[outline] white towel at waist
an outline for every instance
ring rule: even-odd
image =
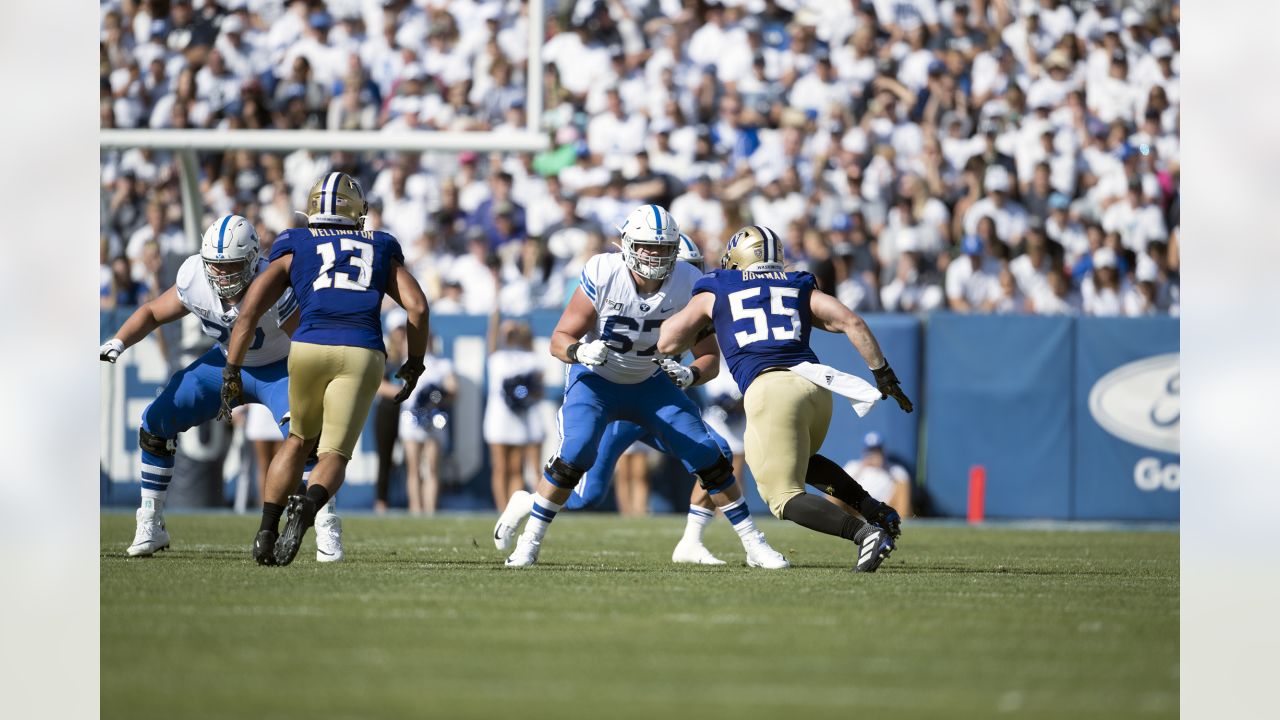
[[[817,385],[849,399],[854,410],[858,417],[864,417],[881,397],[880,391],[875,387],[861,378],[822,364],[803,362],[788,368],[793,372]]]

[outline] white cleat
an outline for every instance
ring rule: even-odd
[[[762,532],[757,532],[754,537],[743,539],[747,557],[747,564],[751,567],[759,567],[767,569],[782,569],[790,567],[789,561],[783,555],[772,548],[766,540]]]
[[[505,551],[510,547],[512,539],[515,535],[521,524],[530,514],[533,507],[535,496],[524,490],[518,490],[511,496],[505,510],[501,514],[494,528],[493,540],[496,548]]]
[[[128,556],[135,557],[147,557],[153,555],[156,551],[167,549],[170,543],[170,537],[166,530],[163,515],[153,510],[139,508],[136,512],[137,527],[133,541],[126,551]]]
[[[517,541],[515,549],[505,562],[506,567],[528,567],[536,564],[540,550],[540,542],[526,534],[521,534]]]
[[[672,562],[676,563],[706,565],[725,565],[726,563],[714,556],[708,548],[700,542],[691,540],[682,539],[675,548],[672,555]]]
[[[317,562],[325,563],[342,561],[345,556],[342,541],[342,527],[341,518],[334,513],[331,505],[327,504],[317,512],[314,526],[317,552],[316,557]]]

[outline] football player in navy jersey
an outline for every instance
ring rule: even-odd
[[[696,282],[690,304],[663,324],[657,346],[659,353],[679,353],[714,331],[732,376],[743,393],[747,419],[745,438],[746,461],[774,515],[814,530],[851,540],[859,546],[854,571],[873,572],[893,549],[899,521],[897,514],[868,496],[838,465],[817,453],[826,436],[832,412],[831,390],[817,382],[870,386],[855,378],[821,364],[809,345],[811,327],[845,334],[873,372],[881,398],[893,397],[903,411],[912,412],[912,405],[864,321],[833,297],[818,290],[813,274],[786,271],[781,240],[769,227],[748,226],[731,237],[719,269]],[[866,522],[805,491],[806,482],[846,502],[873,522]]]
[[[219,417],[228,420],[242,393],[240,363],[249,346],[257,318],[290,287],[299,302],[299,323],[289,355],[291,433],[270,466],[266,480],[262,522],[252,549],[258,563],[286,565],[293,561],[306,530],[313,525],[316,512],[342,484],[347,466],[382,378],[385,359],[380,312],[383,295],[389,295],[407,311],[409,356],[397,374],[405,383],[395,400],[404,402],[424,369],[429,307],[420,286],[404,266],[400,243],[387,232],[362,230],[367,204],[359,184],[347,174],[333,171],[313,186],[309,195],[307,228],[286,230],[273,243],[269,265],[247,293],[228,348],[222,388],[222,410]],[[314,445],[319,458],[305,495],[291,495],[310,447]],[[276,532],[287,498],[289,515],[283,534]]]

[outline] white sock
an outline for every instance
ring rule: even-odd
[[[687,516],[687,523],[682,540],[702,544],[704,531],[709,524],[714,520],[715,514],[714,510],[708,510],[700,506],[691,504]]]
[[[744,542],[757,532],[744,498],[739,498],[738,500],[723,506],[719,508],[731,523],[735,531]]]
[[[141,500],[140,507],[145,510],[153,510],[158,514],[162,514],[167,490],[154,490],[143,488],[141,490]]]
[[[535,495],[532,509],[528,520],[525,526],[524,534],[530,536],[533,540],[541,541],[545,535],[550,524],[558,512],[562,509],[563,505],[551,501],[539,495]]]

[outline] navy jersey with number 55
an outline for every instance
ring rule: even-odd
[[[803,362],[819,362],[809,345],[812,322],[810,298],[816,284],[814,276],[808,272],[714,270],[697,281],[692,293],[710,292],[715,296],[712,317],[720,348],[732,375],[740,390],[745,393],[752,380],[764,370],[773,367],[790,367]]]
[[[404,261],[401,247],[395,237],[386,232],[337,229],[300,228],[283,231],[271,248],[270,261],[293,253],[289,279],[300,307],[300,324],[292,339],[297,342],[367,348],[385,353],[380,316],[381,303],[396,263]]]

